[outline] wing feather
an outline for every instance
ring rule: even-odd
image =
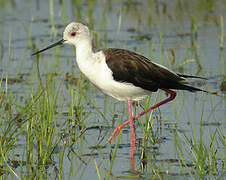
[[[160,88],[171,89],[177,89],[193,91],[200,91],[200,89],[185,85],[183,82],[187,76],[184,76],[180,74],[178,75],[172,71],[168,69],[163,66],[151,62],[150,60],[143,56],[133,52],[127,50],[110,48],[111,49],[102,50],[106,58],[106,62],[108,66],[111,70],[113,74],[113,78],[117,81],[131,83],[136,86],[151,91],[156,91]]]

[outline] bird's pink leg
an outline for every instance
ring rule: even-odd
[[[136,143],[135,136],[134,127],[133,123],[132,108],[132,101],[130,98],[128,101],[128,109],[129,119],[130,131],[131,135],[130,146],[130,158],[133,159],[133,157],[135,146],[135,141]]]
[[[151,111],[152,110],[156,109],[158,107],[171,101],[174,99],[175,99],[176,95],[176,92],[171,90],[165,89],[160,89],[168,93],[169,95],[170,93],[170,97],[162,101],[151,107],[145,111],[143,111],[143,112],[139,114],[135,117],[134,118],[133,120],[135,120],[147,113]]]
[[[135,120],[154,109],[164,104],[173,100],[176,96],[176,92],[171,90],[165,89],[160,89],[168,93],[169,94],[171,94],[169,95],[171,96],[166,99],[160,102],[146,110],[134,117],[133,118],[132,120],[134,121]],[[130,124],[131,120],[128,120],[121,124],[116,127],[109,138],[108,139],[106,143],[107,144],[120,132],[123,127],[129,124]]]

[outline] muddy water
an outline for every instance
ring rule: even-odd
[[[36,86],[39,81],[35,78],[30,78],[37,70],[37,64],[31,56],[32,50],[30,37],[38,48],[42,48],[61,38],[62,32],[66,24],[72,21],[89,22],[94,34],[96,44],[95,49],[109,47],[115,47],[133,50],[150,58],[154,61],[167,66],[176,71],[180,71],[187,74],[197,74],[209,78],[208,82],[198,81],[192,82],[195,86],[213,91],[218,91],[224,74],[224,67],[225,51],[220,49],[220,13],[225,16],[223,1],[214,4],[214,8],[210,11],[197,7],[191,7],[180,10],[176,5],[176,1],[172,1],[161,3],[156,2],[151,5],[143,1],[128,2],[112,1],[107,2],[99,0],[100,1],[86,1],[80,3],[81,7],[77,4],[69,1],[62,3],[54,1],[52,13],[49,2],[41,1],[1,2],[0,11],[1,20],[0,39],[1,46],[0,53],[0,72],[12,78],[22,78],[22,82],[13,82],[8,85],[8,89],[17,97],[19,103],[21,97],[27,98],[26,92],[30,91],[31,86]],[[151,137],[156,138],[158,143],[145,149],[146,156],[154,160],[146,162],[150,167],[153,162],[156,166],[160,166],[163,174],[170,170],[169,176],[181,178],[192,170],[188,167],[183,173],[179,168],[177,149],[175,143],[178,138],[183,146],[183,134],[190,138],[196,136],[198,141],[200,134],[200,125],[204,132],[203,143],[209,143],[208,134],[218,130],[225,130],[225,98],[199,93],[179,92],[176,100],[154,112],[154,117],[161,119],[161,125],[154,122]],[[97,179],[97,174],[93,159],[97,162],[101,175],[106,174],[106,170],[110,163],[109,155],[116,141],[104,148],[96,150],[88,147],[96,144],[101,138],[108,137],[113,129],[109,128],[100,115],[95,116],[95,109],[88,106],[86,112],[93,111],[93,119],[88,122],[87,127],[104,126],[100,128],[91,128],[85,132],[85,141],[81,140],[73,149],[81,156],[82,161],[75,155],[70,159],[66,156],[72,150],[67,147],[63,163],[63,170],[65,178],[73,176],[82,179]],[[65,73],[74,73],[75,78],[80,74],[75,61],[73,48],[65,46],[60,48],[58,57],[55,56],[56,50],[50,50],[43,55],[43,59],[39,63],[40,77],[45,78],[45,74],[58,73],[59,78],[64,79]],[[126,107],[123,103],[119,103],[110,98],[106,100],[105,96],[91,85],[85,92],[89,97],[95,96],[95,102],[101,113],[105,111],[105,116],[111,124],[112,114],[106,107],[105,101],[108,101],[117,108],[114,113],[115,119],[123,121],[127,119]],[[112,171],[115,175],[125,175],[130,166],[129,161],[129,130],[125,129],[122,133],[117,154]],[[142,119],[136,125],[137,146],[135,160],[135,169],[140,170],[140,157],[142,148],[138,144],[143,135],[141,128]],[[183,151],[187,163],[192,163],[188,146],[184,145]],[[24,151],[24,138],[20,137],[17,149],[20,153]],[[66,104],[71,103],[66,86],[62,86],[66,96]],[[60,114],[62,123],[68,119],[67,115]],[[148,177],[153,175],[148,170],[143,174]],[[58,152],[53,157],[54,161],[58,162]],[[64,106],[63,110],[68,111],[68,106]],[[52,172],[50,176],[54,177],[56,172]],[[190,26],[195,21],[194,29]],[[181,66],[185,60],[190,61]],[[57,162],[51,165],[57,167]],[[2,89],[6,88],[3,82]],[[164,99],[164,94],[160,97]],[[102,42],[97,44],[98,40]]]

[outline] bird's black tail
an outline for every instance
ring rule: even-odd
[[[177,73],[178,76],[184,78],[195,78],[207,80],[208,79],[203,77],[191,75],[179,74]]]
[[[193,92],[200,91],[208,93],[211,93],[205,90],[194,87],[188,85],[182,84],[181,83],[179,88],[178,86],[178,90],[187,90]]]
[[[208,91],[191,86],[187,85],[186,84],[186,82],[184,82],[185,84],[182,83],[180,85],[179,83],[178,90],[187,90],[193,92],[200,91],[204,92],[209,93]],[[203,77],[191,75],[182,74],[179,74],[177,73],[178,76],[184,78],[193,78],[206,80],[208,79]]]

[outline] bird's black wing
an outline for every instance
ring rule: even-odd
[[[122,82],[131,83],[136,86],[151,91],[156,91],[160,88],[165,89],[174,89],[194,91],[200,91],[201,89],[196,88],[188,86],[183,83],[184,79],[182,75],[180,76],[164,67],[151,62],[150,60],[145,57],[133,52],[127,50],[110,48],[111,49],[102,50],[106,58],[106,62],[108,66],[112,71],[114,80]]]

